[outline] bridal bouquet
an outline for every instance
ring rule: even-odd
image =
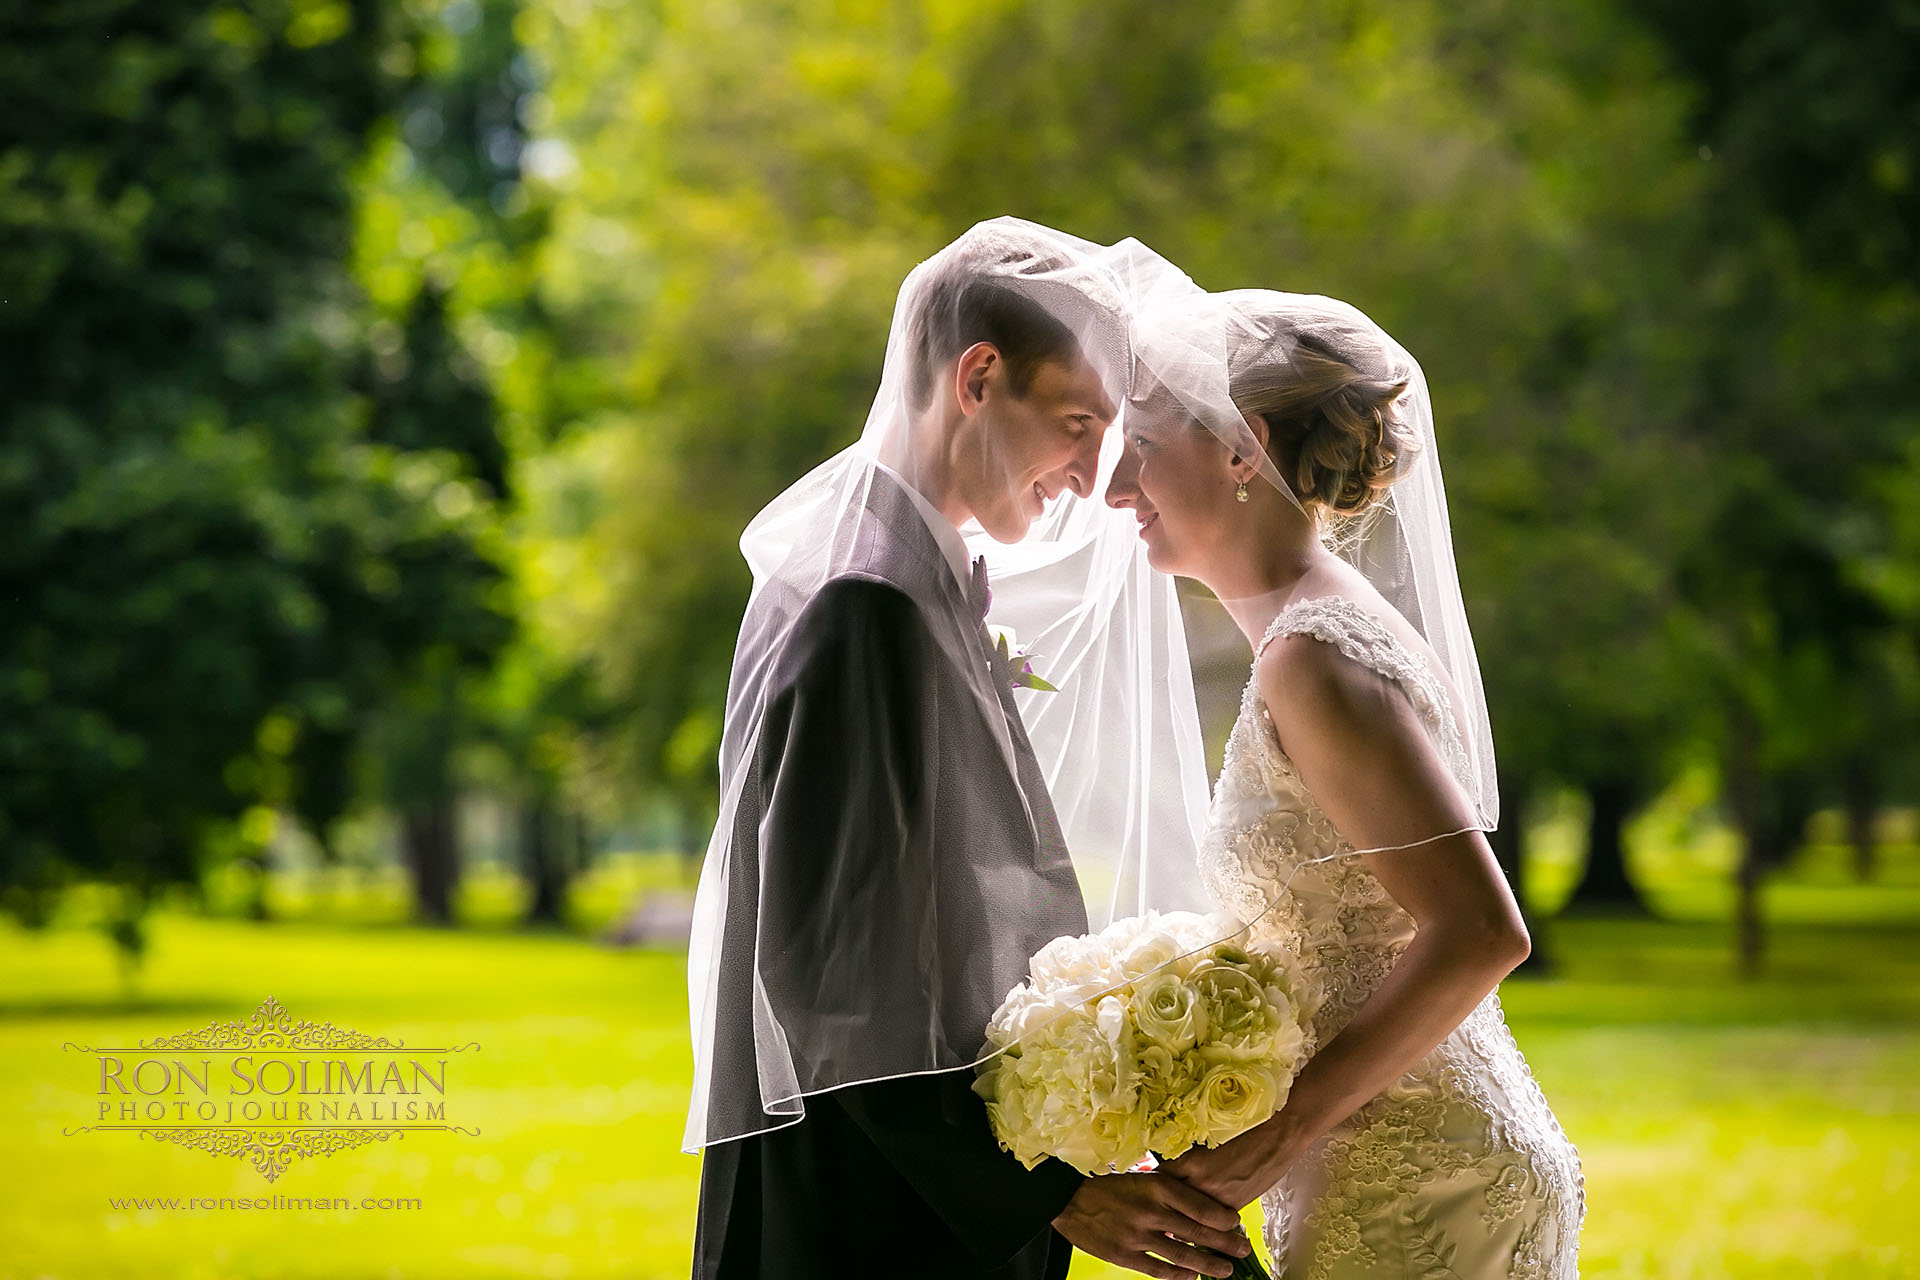
[[[1152,1156],[1170,1160],[1195,1145],[1216,1146],[1270,1118],[1283,1104],[1306,1052],[1304,1024],[1317,1002],[1290,953],[1254,942],[1207,944],[1226,931],[1199,914],[1151,912],[1116,922],[1097,935],[1057,938],[1032,958],[1029,982],[1014,988],[989,1024],[988,1043],[997,1053],[979,1067],[974,1090],[984,1099],[999,1143],[1030,1168],[1051,1155],[1088,1174],[1131,1170]]]

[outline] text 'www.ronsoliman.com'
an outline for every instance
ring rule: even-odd
[[[197,1210],[282,1211],[311,1210],[419,1210],[425,1207],[421,1198],[386,1197],[296,1197],[277,1195],[252,1197],[107,1197],[109,1208],[119,1210],[156,1210],[179,1211]]]

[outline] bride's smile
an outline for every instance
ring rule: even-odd
[[[1159,572],[1206,579],[1206,566],[1219,564],[1244,538],[1246,526],[1236,509],[1232,450],[1182,412],[1141,403],[1128,408],[1123,448],[1105,492],[1105,502],[1115,508],[1133,511],[1150,566]]]

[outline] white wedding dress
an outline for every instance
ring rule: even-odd
[[[1580,1162],[1514,1043],[1496,994],[1490,993],[1435,1051],[1313,1146],[1263,1198],[1268,1245],[1285,1280],[1567,1278],[1577,1276],[1577,1239],[1585,1207]],[[1309,1053],[1335,1036],[1389,973],[1415,934],[1414,920],[1392,900],[1360,857],[1326,857],[1350,852],[1285,755],[1251,678],[1226,751],[1199,860],[1209,888],[1221,906],[1248,920],[1279,899],[1254,927],[1299,953],[1325,995],[1308,1031]],[[1458,777],[1466,759],[1444,692],[1427,669],[1384,624],[1350,599],[1325,597],[1296,602],[1276,617],[1260,648],[1281,635],[1307,633],[1400,685],[1449,755]]]

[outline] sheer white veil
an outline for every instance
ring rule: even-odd
[[[869,1081],[971,1067],[984,1056],[987,1021],[1046,941],[1149,911],[1208,911],[1197,859],[1210,800],[1190,656],[1174,580],[1151,570],[1131,515],[1106,506],[1103,495],[1128,429],[1208,429],[1297,506],[1301,501],[1256,440],[1235,401],[1250,368],[1282,372],[1301,343],[1336,347],[1395,369],[1407,384],[1397,410],[1416,439],[1383,500],[1362,520],[1329,525],[1328,540],[1417,632],[1452,719],[1435,737],[1484,830],[1497,821],[1498,801],[1484,696],[1457,579],[1427,388],[1417,362],[1358,310],[1330,299],[1257,290],[1209,296],[1164,258],[1133,239],[1107,247],[1013,218],[983,222],[909,274],[896,305],[882,378],[860,439],[788,488],[754,519],[740,541],[755,580],[734,661],[721,746],[720,808],[697,895],[688,971],[695,1077],[684,1146],[690,1150],[799,1121],[810,1095]],[[946,817],[914,828],[912,857],[894,857],[859,830],[824,830],[807,852],[831,873],[800,906],[785,896],[776,859],[760,857],[778,806],[815,780],[782,756],[790,646],[825,593],[849,579],[883,581],[904,593],[924,626],[930,662],[959,673],[938,711],[981,724],[1005,771],[937,766]],[[1090,494],[1055,496],[1019,542],[998,543],[976,522],[956,532],[917,495],[948,444],[928,429],[928,369],[951,357],[942,336],[980,288],[996,300],[1003,322],[1081,355],[1118,411]],[[1055,692],[1028,688],[1013,695],[1023,733],[1006,724],[1006,666],[992,663],[981,624],[1005,626]],[[997,846],[975,839],[966,816],[1011,809],[1033,837]],[[945,745],[930,720],[909,730],[928,761]],[[856,767],[887,769],[891,762],[854,740],[844,744]],[[1047,793],[1025,781],[1021,735],[1030,740]],[[854,680],[846,696],[857,703],[878,697]],[[983,468],[1016,468],[988,450]],[[987,570],[965,582],[969,555]],[[940,963],[949,941],[964,963]],[[1049,836],[1056,813],[1065,848]]]
[[[1463,790],[1478,830],[1494,830],[1499,820],[1498,790],[1489,712],[1458,575],[1429,388],[1420,364],[1406,349],[1356,307],[1332,297],[1243,288],[1159,311],[1148,324],[1220,345],[1235,402],[1246,402],[1253,386],[1287,380],[1298,354],[1326,355],[1350,365],[1375,381],[1405,385],[1384,413],[1405,441],[1377,499],[1353,517],[1321,513],[1323,542],[1361,572],[1373,589],[1426,643],[1410,650],[1448,695],[1437,724],[1453,729],[1439,732],[1433,745]],[[1299,505],[1300,499],[1266,450],[1259,448],[1243,415],[1221,432],[1215,419],[1203,419],[1237,454],[1258,460],[1261,477]]]
[[[972,1066],[984,1050],[987,1021],[1043,944],[1114,912],[1204,903],[1191,852],[1206,800],[1200,741],[1172,581],[1151,573],[1122,514],[1066,491],[1042,511],[1024,542],[998,544],[970,521],[972,541],[985,549],[986,578],[969,571],[967,542],[923,497],[954,461],[952,436],[936,420],[965,333],[988,332],[1013,369],[1016,348],[1035,347],[1082,358],[1116,413],[1136,376],[1131,320],[1143,302],[1192,289],[1178,269],[1133,240],[1107,247],[1015,218],[984,221],[913,270],[899,291],[880,384],[858,440],[785,490],[750,523],[740,542],[755,581],[735,653],[720,753],[720,808],[697,895],[687,971],[695,1073],[684,1146],[690,1150],[799,1121],[809,1096],[848,1085]],[[794,654],[821,623],[820,601],[849,582],[881,583],[912,602],[906,622],[938,680],[909,694],[908,716],[855,673],[838,698],[898,743],[865,742],[863,728],[795,753]],[[1068,839],[1061,848],[1048,802],[1007,719],[1007,664],[996,664],[982,619],[991,593],[998,620],[1040,651],[1036,667],[1063,692],[1030,694],[1026,709],[1042,760],[1066,761],[1065,743],[1101,739],[1113,745],[1100,769],[1050,769]],[[840,812],[806,809],[806,791],[841,784],[813,769],[828,751],[872,793],[938,797],[899,806],[905,825],[878,838]],[[1017,457],[977,438],[964,462],[1026,501]],[[979,726],[983,751],[1006,767],[953,759],[954,726]],[[1107,466],[1118,439],[1107,430]]]
[[[1062,500],[1028,544],[998,550],[974,536],[996,570],[993,621],[1007,621],[1039,653],[1037,671],[1062,685],[1063,694],[1025,693],[1020,702],[1060,807],[1077,866],[1111,878],[1122,890],[1089,906],[1093,922],[1155,909],[1209,909],[1194,867],[1208,804],[1191,667],[1170,579],[1148,570],[1130,512],[1103,510],[1099,495],[1087,500]],[[1308,508],[1255,435],[1238,403],[1252,381],[1284,379],[1303,344],[1405,385],[1392,410],[1413,447],[1404,450],[1386,491],[1358,517],[1330,517],[1319,507],[1323,542],[1361,572],[1379,596],[1425,642],[1408,650],[1428,670],[1441,705],[1429,728],[1430,739],[1468,802],[1469,826],[1421,833],[1392,849],[1416,847],[1463,830],[1493,830],[1500,814],[1490,720],[1455,563],[1430,394],[1415,358],[1358,309],[1332,298],[1259,289],[1210,294],[1171,274],[1138,294],[1132,341],[1135,369],[1129,400],[1103,468],[1103,486],[1128,432],[1207,429],[1240,458],[1254,460],[1262,481],[1304,511]]]

